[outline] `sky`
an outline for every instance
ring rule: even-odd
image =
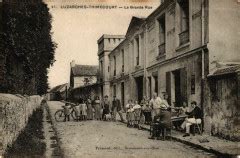
[[[49,84],[51,88],[60,84],[69,83],[70,75],[70,61],[75,60],[76,64],[89,65],[98,65],[98,61],[97,50],[98,49],[97,40],[104,34],[125,35],[132,16],[145,17],[151,13],[159,6],[160,0],[123,0],[120,2],[116,0],[55,0],[45,0],[46,4],[47,3],[53,18],[52,21],[52,36],[53,40],[57,43],[57,48],[55,52],[55,62],[53,66],[49,69]],[[117,8],[118,9],[85,9],[77,8],[64,9],[60,7],[73,4],[76,6],[87,5],[102,5],[117,6]],[[148,9],[126,9],[131,6],[143,7],[148,6]],[[118,8],[119,7],[124,7],[122,8]]]

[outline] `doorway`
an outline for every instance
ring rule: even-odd
[[[183,69],[179,69],[172,72],[173,76],[173,80],[175,81],[171,82],[175,85],[173,85],[174,89],[173,88],[174,92],[175,93],[171,93],[175,96],[175,106],[178,107],[183,105],[183,102],[187,102],[187,72],[185,68],[181,68]]]
[[[174,79],[175,83],[174,81],[175,89],[175,104],[178,108],[182,103],[181,97],[181,93],[180,78],[180,70],[177,70],[173,72],[174,76]]]
[[[124,82],[121,82],[121,101],[123,108],[125,104],[125,99],[124,86]]]
[[[138,102],[140,103],[140,102],[143,98],[143,76],[139,76],[141,77],[136,77],[135,79],[136,83],[137,97]]]
[[[154,88],[154,92],[156,92],[158,96],[158,75],[155,75],[153,76],[155,85]]]
[[[149,96],[147,97],[152,98],[152,82],[151,77],[152,76],[148,77],[148,81],[149,81],[148,85],[149,89]]]
[[[103,85],[101,85],[101,99],[105,98],[104,97],[104,95],[103,92],[104,94],[103,89]]]

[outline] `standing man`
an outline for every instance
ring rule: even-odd
[[[122,111],[123,109],[121,105],[120,100],[116,98],[116,96],[113,97],[112,105],[113,119],[115,122],[116,120],[116,114],[118,113],[122,122],[124,121],[122,114]]]
[[[163,107],[164,108],[169,108],[170,106],[168,102],[168,94],[165,92],[163,92],[163,97],[162,101],[161,108]]]
[[[152,120],[154,120],[154,117],[158,115],[159,115],[162,102],[162,99],[159,97],[158,97],[156,92],[154,92],[153,97],[150,101],[149,103],[152,108],[152,115],[151,113],[152,117]]]

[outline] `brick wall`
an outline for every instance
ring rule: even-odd
[[[28,97],[18,96],[10,94],[6,94],[0,93],[0,157],[4,153],[7,148],[7,146],[11,146],[12,144],[16,139],[20,133],[25,127],[28,121],[29,115],[30,117],[32,113],[38,106],[39,108],[42,98],[39,96],[32,96]]]

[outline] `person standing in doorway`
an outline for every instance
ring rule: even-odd
[[[116,96],[113,97],[112,105],[113,119],[115,122],[116,120],[116,114],[118,113],[122,122],[124,121],[122,114],[123,109],[121,105],[120,100],[116,98]]]
[[[154,117],[158,115],[159,115],[162,102],[163,102],[161,98],[159,97],[158,96],[156,92],[154,92],[153,97],[150,101],[149,103],[152,108],[152,114],[151,112],[152,118],[153,121],[154,119]]]

